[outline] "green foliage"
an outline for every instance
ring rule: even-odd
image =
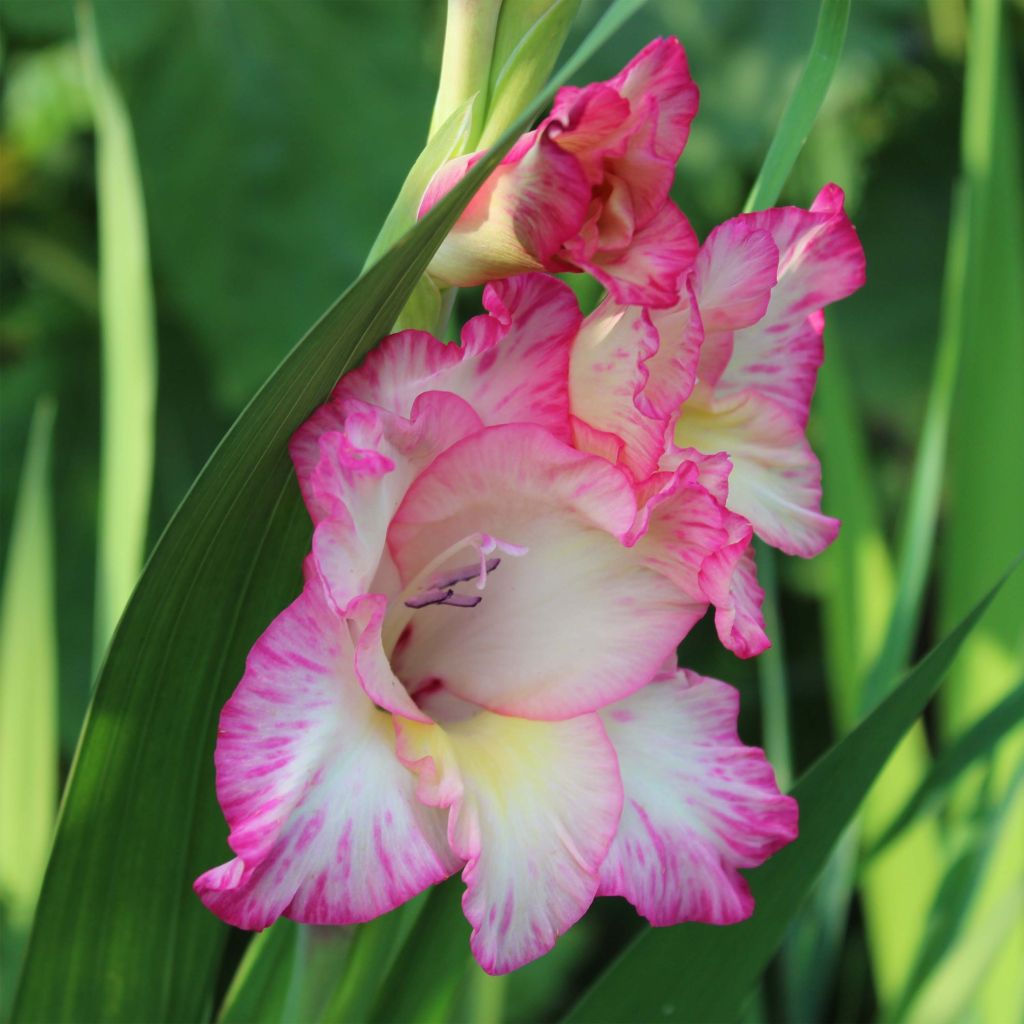
[[[7,1010],[50,846],[58,794],[56,707],[58,692],[56,653],[51,468],[51,448],[55,408],[51,399],[42,399],[36,406],[29,435],[12,530],[11,552],[5,571],[0,609],[0,944],[4,949],[0,987],[0,1011]]]

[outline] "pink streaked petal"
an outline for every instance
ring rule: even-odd
[[[575,420],[596,431],[602,453],[609,448],[603,437],[618,438],[617,456],[637,480],[644,480],[655,471],[665,447],[668,416],[646,401],[641,412],[641,398],[650,378],[647,364],[659,351],[659,337],[646,310],[641,307],[622,307],[608,299],[586,319],[573,344],[569,373],[570,402]],[[590,434],[582,429],[576,439],[585,443]]]
[[[237,858],[202,875],[194,885],[204,904],[229,923],[247,929],[263,929],[282,914],[304,922],[339,925],[367,920],[386,912],[458,869],[460,862],[447,845],[442,817],[415,799],[413,778],[397,759],[389,716],[378,711],[360,689],[353,668],[353,650],[348,634],[312,581],[300,597],[273,622],[251,651],[242,681],[222,712],[216,752],[218,797],[231,830],[229,842]]]
[[[568,437],[568,400],[566,382],[570,343],[582,319],[575,296],[567,286],[548,275],[528,274],[500,280],[484,288],[483,303],[488,313],[471,319],[463,329],[461,346],[443,344],[424,332],[406,332],[390,337],[370,353],[362,367],[342,379],[337,388],[335,401],[349,396],[408,417],[415,400],[426,391],[450,392],[464,399],[486,426],[507,422],[536,422],[564,438]]]
[[[601,869],[601,895],[623,895],[656,927],[694,920],[717,924],[732,924],[751,916],[754,902],[739,869],[756,867],[797,836],[797,804],[779,793],[773,773],[761,750],[743,745],[736,732],[739,693],[724,683],[679,669],[600,713],[619,759],[625,797],[620,827]]]
[[[744,218],[735,218],[715,228],[699,251],[695,267],[695,291],[705,329],[708,333],[737,330],[754,324],[766,313],[777,278],[779,251],[769,231],[751,226]]]
[[[448,833],[450,844],[467,862],[463,875],[467,887],[462,906],[473,928],[471,948],[480,965],[492,975],[513,970],[543,955],[586,912],[597,890],[599,869],[620,821],[622,792],[615,754],[596,714],[559,722],[528,721],[470,710],[441,725],[427,726],[396,719],[399,755],[420,776],[419,796],[432,806],[450,806]]]
[[[659,317],[652,323],[652,313],[641,307],[621,307],[608,298],[586,319],[574,343],[570,365],[570,399],[575,420],[577,445],[606,456],[610,446],[602,440],[605,436],[619,439],[617,458],[639,482],[649,478],[661,465],[679,408],[693,388],[701,341],[700,316],[691,315],[691,297],[687,286],[686,297],[671,318]],[[580,429],[583,423],[597,434]]]
[[[676,442],[708,452],[726,451],[733,465],[729,488],[728,506],[751,521],[756,531],[765,541],[789,554],[811,557],[821,552],[836,538],[839,522],[821,513],[821,472],[819,463],[805,437],[803,427],[790,410],[753,391],[734,393],[718,399],[701,392],[684,409],[676,428]]]
[[[756,389],[793,413],[801,426],[806,424],[809,405],[822,355],[823,307],[850,295],[865,282],[864,254],[856,232],[842,208],[842,192],[835,185],[826,187],[810,211],[792,207],[773,209],[736,218],[750,227],[769,231],[779,251],[778,279],[765,316],[753,326],[734,333],[732,356],[716,387],[723,392]]]
[[[693,598],[625,545],[637,512],[633,488],[625,473],[599,458],[580,453],[533,425],[509,425],[485,429],[441,454],[410,490],[391,527],[389,543],[405,586],[454,544],[475,533],[485,533],[528,550],[520,557],[504,559],[476,608],[454,610],[437,604],[415,611],[412,636],[393,660],[400,677],[413,688],[422,680],[437,679],[457,695],[496,712],[528,718],[564,719],[590,711],[644,684],[704,609],[693,608]],[[452,566],[465,557],[452,555]]]
[[[503,162],[475,195],[431,261],[428,272],[441,286],[470,286],[531,270],[539,270],[552,258],[566,238],[572,237],[584,222],[589,207],[591,187],[580,161],[562,148],[542,130],[516,163]]]
[[[656,150],[659,156],[677,162],[687,141],[690,125],[697,113],[699,92],[691,77],[684,49],[676,38],[657,38],[647,45],[609,83],[634,105],[641,103],[646,96],[656,100]]]
[[[742,516],[730,514],[725,518],[730,540],[706,560],[700,571],[700,581],[715,607],[715,626],[720,639],[725,647],[741,658],[755,657],[771,646],[765,627],[762,612],[764,593],[757,581],[755,561],[752,543],[752,527]]]
[[[332,406],[340,411],[344,432],[329,431],[316,437],[320,457],[306,484],[316,504],[310,506],[317,524],[314,534],[313,552],[317,567],[335,606],[343,610],[352,599],[374,588],[374,580],[386,555],[385,544],[387,526],[413,480],[439,453],[483,426],[478,416],[466,402],[452,393],[432,391],[415,398],[410,420],[351,398],[332,398]],[[301,444],[308,445],[307,434]]]
[[[619,305],[640,305],[655,308],[671,307],[678,301],[680,277],[692,265],[698,249],[696,236],[682,212],[670,201],[665,203],[654,217],[635,234],[631,243],[625,250],[604,252],[599,250],[590,257],[572,240],[563,248],[567,259],[591,274],[606,287],[613,298]]]

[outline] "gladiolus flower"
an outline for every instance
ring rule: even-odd
[[[757,865],[796,834],[796,804],[779,794],[765,757],[736,738],[736,693],[723,684],[675,668],[675,647],[713,601],[733,615],[744,545],[735,534],[736,515],[721,507],[722,460],[674,458],[641,484],[622,465],[574,446],[569,406],[569,355],[582,320],[571,292],[554,278],[528,274],[487,286],[484,314],[465,325],[461,348],[409,330],[385,340],[295,435],[291,452],[315,529],[304,590],[255,643],[240,684],[222,712],[216,755],[218,792],[236,858],[198,878],[196,888],[207,907],[237,927],[261,929],[283,914],[302,922],[341,925],[372,919],[461,868],[475,957],[491,973],[511,970],[546,952],[599,894],[623,895],[656,925],[691,920],[731,923],[751,913],[751,898],[738,869]]]
[[[535,130],[521,137],[470,203],[432,261],[428,271],[440,285],[473,285],[529,270],[587,271],[600,281],[619,303],[669,307],[675,300],[678,277],[692,262],[698,246],[688,221],[668,198],[675,170],[697,108],[698,93],[690,77],[683,47],[674,39],[659,39],[646,46],[614,79],[580,88],[565,87],[558,92],[550,115]],[[460,157],[441,168],[428,187],[419,210],[421,217],[455,185],[484,154],[480,152]]]
[[[856,232],[843,210],[843,192],[832,184],[823,189],[809,210],[787,207],[736,217],[715,229],[701,248],[692,269],[681,278],[674,306],[666,309],[627,308],[609,298],[588,318],[573,347],[570,391],[576,443],[587,450],[606,453],[640,481],[664,466],[667,436],[679,446],[674,458],[695,460],[714,455],[732,465],[722,484],[726,506],[745,519],[766,542],[788,553],[809,557],[821,552],[835,537],[839,523],[821,513],[820,466],[805,437],[809,407],[823,353],[824,306],[848,296],[864,283],[864,255]],[[740,570],[752,577],[752,562]]]

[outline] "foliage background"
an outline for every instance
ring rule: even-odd
[[[954,338],[960,349],[942,476],[933,482],[939,539],[923,581],[921,613],[911,616],[908,656],[933,646],[1020,548],[1024,518],[1021,204],[1019,86],[1021,8],[1007,4],[1002,18],[1003,85],[990,107],[995,140],[979,177],[961,137],[969,11],[959,0],[876,0],[854,6],[843,57],[821,114],[781,199],[806,205],[827,179],[842,184],[867,252],[869,284],[829,314],[828,359],[812,427],[825,463],[826,510],[848,521],[836,549],[812,563],[779,563],[792,774],[797,775],[854,724],[864,678],[881,645],[909,537],[929,535],[927,510],[916,517],[910,495],[941,339]],[[427,131],[443,35],[443,6],[433,0],[176,1],[158,4],[99,2],[95,10],[102,52],[127,104],[135,139],[149,229],[159,358],[151,544],[234,417],[301,334],[355,277]],[[12,519],[34,407],[42,395],[57,402],[48,488],[52,488],[58,696],[56,732],[62,778],[70,763],[101,653],[93,642],[100,406],[96,199],[92,123],[70,4],[2,0],[0,351],[3,429],[0,441],[0,565],[10,572]],[[816,900],[797,923],[747,1012],[751,1020],[923,1018],[938,1006],[949,1020],[1021,1020],[1024,930],[997,922],[999,907],[1022,905],[1024,829],[1018,771],[1024,740],[1019,725],[960,776],[883,854],[858,868],[834,860]],[[740,210],[807,55],[818,7],[810,0],[651,0],[588,65],[583,81],[610,76],[651,36],[670,33],[684,41],[703,100],[678,176],[676,198],[701,234]],[[932,757],[1024,678],[1021,579],[1016,579],[974,637],[944,695],[893,760],[863,823],[868,846],[925,775]],[[553,1018],[569,1007],[639,923],[626,905],[603,900],[547,960],[497,984],[466,969],[440,1014],[515,1021]],[[742,687],[744,739],[760,742],[765,710],[756,664],[737,662],[700,629],[680,652],[684,663]],[[965,219],[969,260],[960,269],[950,254],[954,196],[963,179],[981,181]],[[24,934],[6,907],[3,1006],[7,1007]],[[606,6],[584,1],[567,51]],[[232,938],[220,970],[222,995],[245,945]],[[58,794],[44,778],[34,802],[51,814]],[[301,1019],[306,1010],[284,1002],[276,1019]],[[472,316],[475,296],[462,293],[457,313]]]

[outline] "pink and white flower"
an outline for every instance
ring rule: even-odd
[[[691,80],[684,51],[677,40],[669,38],[652,41],[615,78],[581,88],[565,87],[558,92],[550,115],[535,129],[520,138],[468,206],[430,264],[429,273],[442,286],[473,285],[529,270],[590,272],[622,303],[669,307],[675,300],[678,276],[693,262],[698,244],[686,218],[668,198],[676,167],[697,109],[698,90]],[[421,202],[421,216],[436,204],[484,154],[480,151],[455,159],[436,173]]]
[[[671,458],[691,460],[720,453],[731,465],[723,496],[728,508],[744,518],[765,541],[787,553],[809,557],[821,552],[835,537],[839,523],[821,513],[820,466],[805,436],[810,403],[822,357],[823,307],[849,295],[864,283],[864,256],[857,234],[843,210],[843,191],[832,184],[823,189],[808,211],[791,206],[736,217],[715,229],[701,247],[692,269],[681,277],[674,306],[663,309],[628,308],[609,297],[586,321],[573,348],[570,383],[574,436],[581,448],[610,454],[639,481],[664,467],[672,438],[678,447]],[[743,570],[752,578],[752,563]]]
[[[488,972],[510,971],[547,951],[601,893],[623,895],[656,925],[692,919],[728,924],[750,914],[752,901],[738,869],[756,865],[796,834],[796,804],[780,794],[761,752],[743,746],[735,734],[736,695],[728,686],[675,668],[675,648],[710,604],[739,633],[750,595],[740,517],[722,507],[724,460],[674,456],[642,483],[615,461],[576,446],[569,404],[569,356],[582,319],[570,290],[553,278],[527,274],[486,288],[487,314],[467,323],[460,348],[411,330],[385,340],[295,435],[291,452],[315,529],[304,590],[255,643],[240,684],[222,712],[216,755],[217,785],[235,858],[198,878],[195,888],[207,906],[232,925],[258,930],[282,915],[304,922],[339,925],[369,920],[462,868],[473,952]]]

